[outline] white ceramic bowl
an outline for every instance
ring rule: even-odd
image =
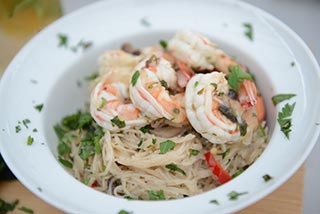
[[[116,213],[122,209],[138,214],[149,213],[227,213],[239,210],[257,201],[273,191],[288,179],[301,165],[313,147],[319,134],[320,110],[320,99],[314,98],[320,90],[318,66],[309,49],[295,33],[277,19],[259,9],[239,1],[205,0],[196,1],[186,0],[180,1],[116,0],[99,2],[79,10],[57,21],[38,34],[22,49],[9,66],[2,78],[0,86],[0,129],[1,153],[9,166],[22,183],[38,196],[54,206],[71,213]],[[56,150],[57,142],[53,127],[62,117],[83,107],[88,95],[86,84],[82,79],[96,69],[97,57],[105,50],[120,47],[121,43],[128,41],[139,47],[157,43],[161,39],[169,39],[178,29],[189,29],[203,33],[208,36],[229,53],[248,66],[254,75],[265,100],[270,139],[268,147],[258,160],[240,176],[224,185],[206,193],[185,199],[165,201],[130,201],[110,196],[87,187],[75,179],[58,163]],[[297,104],[293,113],[293,128],[289,141],[285,138],[276,121],[277,113],[284,104],[280,104],[274,107],[271,101],[272,96],[280,93],[294,93],[298,95],[287,102]],[[63,33],[69,35],[69,44],[74,45],[81,39],[93,41],[93,46],[86,51],[73,52],[66,48],[58,47],[58,33]],[[243,24],[247,22],[251,23],[254,30],[254,40],[250,41],[244,34]],[[233,190],[240,192],[249,192],[235,201],[229,201],[227,194]],[[14,127],[25,118],[30,119],[29,130],[22,126],[22,130],[17,134]],[[275,178],[267,183],[261,178],[266,173]],[[39,113],[33,107],[40,103],[44,103],[43,111]],[[33,145],[28,146],[26,142],[29,135],[35,138]],[[219,200],[220,206],[208,202],[213,199]],[[38,132],[32,132],[32,128],[37,128]]]

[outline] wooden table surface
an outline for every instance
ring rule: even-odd
[[[301,167],[292,178],[271,194],[260,201],[249,207],[237,213],[241,214],[302,214],[303,194],[304,172],[304,167]],[[18,181],[9,181],[7,182],[0,182],[0,198],[1,198],[7,201],[14,201],[15,199],[19,199],[19,206],[25,206],[32,209],[35,214],[59,214],[64,212],[53,207],[43,201],[33,194],[28,190]],[[22,214],[24,213],[16,209],[13,213]]]

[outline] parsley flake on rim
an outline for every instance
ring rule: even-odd
[[[249,40],[253,41],[253,28],[251,24],[249,23],[243,23],[243,27],[244,25],[246,32],[245,30],[245,35]]]
[[[215,199],[214,200],[210,200],[209,204],[210,203],[215,204],[217,205],[220,205],[219,201]]]
[[[167,43],[168,42],[164,40],[160,40],[159,43],[164,50],[166,50],[168,45]]]
[[[120,128],[124,128],[126,126],[125,121],[120,120],[118,116],[119,115],[116,116],[112,119],[111,120],[112,124],[118,126]]]
[[[230,75],[229,73],[228,78],[228,83],[231,88],[235,91],[238,92],[239,88],[239,83],[243,82],[245,79],[252,80],[252,76],[248,73],[247,73],[238,65],[234,66],[229,66]]]
[[[160,143],[160,154],[164,154],[174,149],[174,148],[176,144],[176,143],[170,140],[166,140],[166,141]]]
[[[29,128],[28,125],[29,124],[32,122],[28,119],[24,119],[22,122],[24,126],[28,129]]]
[[[18,124],[15,128],[16,133],[19,133],[21,130],[20,124],[19,126]]]
[[[134,213],[130,211],[130,212],[125,210],[121,210],[117,213],[120,214],[132,214]]]
[[[94,80],[99,76],[98,72],[94,72],[90,75],[85,77],[85,80],[88,81]]]
[[[292,124],[292,120],[291,117],[296,103],[294,103],[291,105],[287,103],[278,114],[278,118],[277,120],[280,126],[281,130],[285,135],[289,140],[289,135],[291,131]]]
[[[267,182],[271,180],[272,178],[273,180],[273,177],[267,174],[263,175],[262,177],[266,183]]]
[[[32,137],[29,135],[27,139],[27,145],[32,145],[34,141],[33,137]]]
[[[243,192],[239,193],[235,191],[233,191],[228,194],[229,198],[229,200],[237,200],[239,196],[244,195],[249,193],[247,192]]]
[[[60,33],[58,35],[59,42],[58,46],[61,47],[68,47],[68,36],[64,34]]]
[[[42,111],[44,104],[39,104],[35,106],[33,107],[40,112]]]
[[[135,86],[137,82],[140,75],[140,71],[138,70],[136,70],[131,79],[131,82],[132,86]]]
[[[288,100],[297,95],[295,94],[279,94],[274,96],[273,95],[272,100],[273,104],[276,105],[280,103],[285,100]]]

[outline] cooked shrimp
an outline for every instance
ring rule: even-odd
[[[111,50],[113,51],[108,51],[99,57],[98,63],[99,65],[99,72],[102,77],[105,74],[110,72],[116,68],[119,73],[124,73],[131,72],[134,66],[141,60],[141,56],[135,56],[131,54],[125,52],[121,50]]]
[[[222,112],[220,108],[226,108],[225,104],[219,96],[228,92],[228,84],[224,74],[216,72],[206,74],[197,74],[191,78],[191,79],[188,83],[186,90],[186,111],[189,121],[195,130],[211,142],[221,144],[239,139],[240,137],[240,132],[236,117],[231,115],[228,119]]]
[[[168,48],[174,57],[178,59],[184,63],[188,66],[200,70],[214,70],[214,64],[216,61],[216,45],[209,40],[205,37],[197,33],[189,31],[181,31],[176,34],[173,39],[169,41]]]
[[[175,72],[168,61],[162,57],[153,54],[152,56],[147,57],[138,64],[135,68],[135,73],[132,77],[132,84],[130,84],[130,96],[133,103],[139,109],[148,117],[153,120],[161,118],[165,118],[177,124],[185,123],[187,121],[184,108],[184,97],[182,94],[170,95],[169,89],[175,89],[177,86],[177,78]]]
[[[129,93],[128,94],[129,86],[125,83],[128,82],[127,77],[117,72],[113,71],[104,76],[102,81],[97,84],[93,90],[91,95],[90,110],[91,114],[97,123],[101,126],[111,131],[117,131],[127,129],[134,127],[141,127],[147,124],[147,120],[142,116],[140,111],[130,102]],[[114,120],[123,121],[125,124],[120,125]]]

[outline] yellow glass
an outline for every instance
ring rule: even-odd
[[[0,77],[3,72],[11,60],[21,47],[34,35],[38,32],[44,27],[62,15],[61,5],[59,0],[0,0]]]

